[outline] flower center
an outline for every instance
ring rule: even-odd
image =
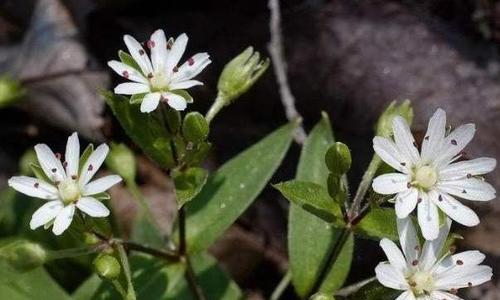
[[[150,76],[148,76],[149,80],[152,90],[157,91],[163,91],[168,90],[169,80],[165,73],[160,71],[155,73]]]
[[[437,181],[437,174],[434,168],[430,166],[422,166],[416,170],[414,179],[418,184],[421,188],[427,189],[435,185]]]
[[[408,278],[408,283],[410,286],[415,296],[419,296],[421,295],[430,293],[434,288],[434,284],[432,276],[433,275],[429,272],[422,271],[418,271]]]
[[[73,179],[70,179],[63,181],[58,185],[59,193],[61,197],[62,200],[66,205],[71,203],[74,202],[80,198],[80,189],[76,181],[72,180]]]

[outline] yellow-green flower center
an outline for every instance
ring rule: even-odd
[[[418,296],[430,293],[434,288],[434,283],[431,272],[419,271],[417,271],[409,277],[407,281],[411,288],[415,296]]]
[[[151,88],[154,91],[167,91],[169,86],[169,81],[165,73],[161,71],[148,75]]]
[[[66,205],[76,201],[80,198],[80,189],[78,184],[75,180],[69,179],[66,180],[61,182],[58,186],[60,196],[62,200]]]
[[[414,181],[422,188],[427,189],[435,185],[437,181],[437,173],[436,171],[433,167],[429,166],[424,166],[417,168],[414,177]]]

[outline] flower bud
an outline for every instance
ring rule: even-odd
[[[405,100],[403,103],[399,104],[395,101],[391,102],[391,103],[380,116],[377,122],[376,127],[376,135],[379,136],[387,137],[391,136],[393,131],[392,126],[392,121],[394,117],[399,116],[403,117],[411,125],[413,118],[414,114],[409,100]]]
[[[347,173],[351,166],[352,161],[350,151],[347,145],[340,142],[337,142],[331,146],[327,151],[325,157],[325,161],[328,168],[331,172],[337,175],[341,175]]]
[[[226,105],[237,98],[244,93],[256,82],[269,66],[269,59],[260,60],[260,52],[254,52],[253,47],[248,47],[248,48],[228,63],[224,68],[220,76],[218,83],[218,88],[219,92],[226,101]]]
[[[98,244],[101,240],[93,233],[89,232],[84,232],[83,236],[85,244],[91,246]]]
[[[0,77],[0,109],[14,103],[17,100],[24,94],[24,90],[22,88],[21,84],[17,81],[7,76],[2,76],[4,77]]]
[[[101,254],[96,257],[93,263],[96,271],[99,276],[104,279],[113,280],[118,278],[121,272],[121,266],[117,259],[114,256],[106,254]]]
[[[309,300],[335,300],[334,296],[324,293],[318,292],[310,297]]]
[[[19,240],[11,243],[7,245],[0,249],[0,257],[6,260],[9,265],[16,270],[20,272],[26,272],[32,270],[41,266],[47,261],[47,252],[41,245],[25,240]]]
[[[188,142],[197,143],[203,142],[208,137],[209,131],[209,127],[208,123],[204,117],[200,113],[196,112],[190,112],[185,116],[184,121],[182,125],[182,132],[184,136]]]
[[[134,180],[136,175],[136,161],[134,153],[124,144],[111,143],[111,149],[106,159],[106,164],[108,168],[122,177],[127,180]]]

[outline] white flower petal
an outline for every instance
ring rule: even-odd
[[[393,118],[393,127],[395,143],[403,156],[413,163],[415,163],[421,158],[415,145],[415,141],[412,134],[410,129],[405,119],[399,116]]]
[[[203,85],[203,83],[199,81],[195,80],[185,80],[187,81],[174,82],[169,85],[169,88],[172,90],[186,89],[199,85]]]
[[[435,160],[435,165],[439,167],[447,165],[457,154],[459,154],[472,139],[475,133],[475,124],[465,124],[457,128],[446,137],[439,152],[439,154]]]
[[[479,218],[475,212],[455,199],[451,196],[445,193],[440,193],[433,191],[429,193],[431,198],[438,207],[447,215],[453,220],[463,225],[468,226],[474,226],[478,225],[480,221]]]
[[[146,93],[150,92],[150,87],[147,85],[142,83],[130,82],[126,82],[128,83],[123,83],[119,84],[114,88],[114,92],[115,94],[128,95],[132,95]]]
[[[397,225],[398,233],[402,249],[407,261],[408,265],[411,265],[413,261],[417,260],[421,252],[420,244],[417,238],[417,235],[413,223],[411,216],[403,219],[397,218]]]
[[[105,159],[109,151],[109,147],[105,144],[101,144],[100,146],[96,148],[94,152],[90,155],[83,167],[79,178],[79,182],[81,189],[85,186],[95,174],[101,166]]]
[[[54,200],[59,198],[58,189],[55,187],[39,179],[25,176],[15,176],[10,178],[8,182],[9,186],[19,192],[32,197],[48,200]]]
[[[435,204],[431,201],[426,193],[420,193],[420,202],[417,209],[418,217],[418,221],[423,235],[426,240],[433,240],[437,238],[439,233],[439,217],[438,210]]]
[[[375,192],[382,194],[389,195],[406,191],[408,190],[408,183],[410,179],[408,175],[399,173],[391,173],[387,174],[384,174],[377,177],[373,180],[372,186]]]
[[[149,82],[148,81],[139,71],[128,65],[119,61],[113,60],[108,62],[108,66],[112,69],[119,75],[125,78],[135,82],[147,84]]]
[[[376,276],[378,281],[383,285],[387,287],[399,290],[405,290],[409,288],[407,283],[402,273],[387,262],[379,263],[375,269]]]
[[[149,113],[155,110],[158,106],[160,102],[161,96],[161,94],[157,92],[153,93],[149,93],[145,95],[141,104],[140,110],[144,113]]]
[[[151,39],[148,43],[148,47],[150,48],[151,54],[151,59],[154,71],[157,72],[162,71],[165,67],[166,62],[167,58],[167,42],[165,34],[163,30],[158,29],[151,35]]]
[[[82,197],[77,201],[76,206],[82,211],[88,215],[92,217],[105,217],[109,215],[110,213],[109,209],[101,202],[91,197]]]
[[[452,294],[445,292],[437,291],[433,291],[430,296],[431,296],[432,300],[463,300],[463,299],[453,294]]]
[[[416,299],[413,294],[414,293],[410,291],[406,291],[404,292],[398,296],[399,297],[394,300],[414,300]],[[442,300],[441,298],[440,300]]]
[[[50,201],[46,203],[36,210],[32,216],[30,223],[30,228],[33,230],[52,221],[61,211],[64,207],[64,204],[58,200]]]
[[[476,266],[469,266],[466,268],[454,268],[450,271],[441,273],[439,276],[436,276],[434,284],[436,289],[441,289],[445,290],[462,288],[479,285],[483,283],[491,280],[492,274],[492,269],[488,266],[482,265]]]
[[[172,93],[164,93],[163,96],[164,98],[167,102],[169,106],[176,110],[181,111],[185,110],[187,106],[187,102],[186,101],[182,96]]]
[[[478,265],[482,263],[485,259],[486,258],[485,254],[481,253],[480,251],[474,250],[469,250],[471,251],[466,251],[456,254],[452,255],[452,258],[456,265],[458,265],[457,262],[460,261],[460,265],[463,266],[469,266]]]
[[[79,161],[80,155],[80,145],[77,132],[75,132],[68,138],[67,142],[65,155],[66,169],[66,174],[70,177],[78,175]]]
[[[417,204],[418,200],[418,195],[419,193],[417,189],[413,188],[411,188],[405,192],[398,194],[395,198],[395,210],[398,218],[403,219],[401,218],[406,218],[415,208]]]
[[[129,35],[124,35],[124,41],[128,49],[130,54],[139,66],[145,76],[153,72],[151,62],[149,58],[143,48],[140,44],[136,39]]]
[[[439,171],[439,178],[442,180],[453,180],[460,179],[465,177],[470,176],[482,175],[493,171],[496,166],[496,159],[483,157],[484,158],[480,158],[464,161],[462,161],[448,165]]]
[[[437,187],[440,190],[449,194],[465,199],[475,201],[490,201],[496,197],[496,192],[494,187],[490,184],[480,179],[474,178],[467,178],[469,179],[452,180],[448,181],[438,182]]]
[[[167,74],[172,74],[172,71],[175,66],[177,66],[181,58],[185,51],[187,45],[188,39],[187,35],[184,33],[175,39],[175,40],[173,45],[169,52],[166,62],[165,66]]]
[[[434,240],[426,240],[424,244],[420,258],[419,265],[422,270],[430,270],[439,258],[439,255],[445,243],[448,236],[451,225],[451,221],[447,218],[444,225],[439,228],[439,233]]]
[[[380,245],[389,261],[392,266],[403,273],[407,267],[406,260],[401,251],[394,242],[388,239],[385,238],[380,241]]]
[[[34,147],[40,165],[47,176],[47,177],[55,182],[64,180],[66,177],[66,173],[65,173],[61,162],[57,159],[55,155],[52,151],[47,145],[43,144],[39,144]]]
[[[207,66],[211,63],[210,57],[209,57],[208,53],[197,53],[189,59],[179,67],[177,72],[172,75],[172,81],[181,81],[188,80],[194,77],[200,73]]]
[[[105,191],[114,185],[122,181],[121,177],[117,175],[110,175],[98,179],[89,183],[84,186],[82,194],[85,196],[94,195]]]
[[[444,140],[446,129],[446,115],[445,111],[439,108],[433,115],[429,121],[428,128],[422,143],[422,149],[421,154],[422,158],[425,162],[429,162],[433,160],[439,152],[441,148],[442,144]]]
[[[379,157],[386,163],[396,170],[404,173],[408,173],[408,169],[411,165],[411,162],[404,157],[396,146],[394,142],[389,139],[377,136],[373,140],[373,146],[374,150]]]
[[[75,210],[75,206],[74,204],[70,204],[63,208],[60,212],[56,217],[53,226],[52,230],[55,235],[61,235],[70,225],[73,219],[74,214]]]

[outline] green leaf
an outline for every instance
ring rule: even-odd
[[[333,293],[341,287],[347,278],[351,267],[354,245],[354,238],[352,232],[347,239],[343,247],[340,251],[334,264],[330,266],[330,270],[324,280],[319,289],[322,292],[329,293]]]
[[[205,184],[206,184],[208,176],[208,171],[202,168],[190,168],[182,172],[177,172],[173,175],[175,186],[176,200],[179,208],[181,207],[186,203],[192,200],[195,196],[199,194]]]
[[[43,170],[38,164],[32,164],[34,163],[30,164],[31,169],[36,178],[38,178],[38,179],[48,183],[52,183],[52,182],[47,176]]]
[[[299,206],[303,209],[319,218],[320,218],[327,222],[337,224],[341,227],[343,225],[342,214],[339,204],[332,199],[324,186],[310,182],[295,180],[284,182],[274,185],[273,186],[281,192],[283,196],[293,203]]]
[[[397,217],[393,208],[387,208],[373,207],[367,214],[356,226],[356,232],[366,237],[373,239],[379,240],[383,238],[388,238],[395,241],[399,239],[396,222]]]
[[[156,225],[151,222],[153,222],[147,212],[141,211],[136,218],[134,222],[131,234],[131,239],[136,242],[154,247],[158,247],[161,248],[165,246],[165,242],[164,238]]]
[[[125,64],[135,69],[140,73],[142,74],[142,71],[140,67],[137,63],[132,57],[131,55],[121,50],[119,50],[118,53],[118,55],[121,61]]]
[[[392,299],[396,299],[401,293],[401,291],[396,290],[385,287],[381,285],[378,281],[374,281],[364,286],[359,290],[350,296],[344,299],[349,300],[371,300]]]
[[[102,283],[102,279],[96,274],[93,274],[93,275],[83,282],[72,295],[72,299],[75,300],[87,300],[92,299],[93,295],[97,292],[96,291]]]
[[[131,96],[129,101],[131,105],[141,104],[144,98],[147,93],[143,93],[139,94],[135,94]]]
[[[19,300],[47,299],[56,300],[70,300],[71,298],[67,294],[50,276],[42,267],[26,273],[17,273],[2,261],[0,261],[0,299]]]
[[[317,277],[339,235],[340,231],[329,224],[292,203],[289,210],[288,233],[288,249],[292,274],[292,281],[298,295],[304,297],[311,293]],[[323,112],[321,121],[313,128],[303,146],[298,166],[296,179],[313,182],[326,188],[327,178],[329,172],[325,163],[324,158],[327,150],[334,140],[329,119]],[[342,269],[337,272],[337,268],[332,268],[326,278],[333,282],[337,280],[336,285],[343,285],[343,278],[347,275],[342,275]],[[346,254],[352,253],[352,244],[346,243],[339,256],[350,262],[353,257]],[[337,279],[332,275],[337,273]]]
[[[172,168],[175,164],[170,145],[171,136],[167,131],[163,123],[159,119],[155,118],[152,114],[142,113],[137,106],[130,105],[127,98],[116,95],[110,92],[102,92],[105,99],[127,134],[146,154],[163,168]]]
[[[264,188],[282,161],[292,141],[292,135],[297,123],[291,123],[280,128],[221,166],[208,180],[201,192],[190,202],[186,206],[187,210],[186,231],[188,250],[191,253],[199,252],[209,247],[246,209],[257,197]]]

